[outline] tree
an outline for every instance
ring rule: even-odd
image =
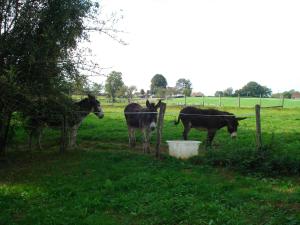
[[[103,85],[102,84],[93,82],[90,88],[90,91],[93,95],[98,96],[100,95],[103,89]]]
[[[192,84],[190,80],[189,79],[181,78],[177,80],[176,84],[176,88],[178,92],[178,93],[182,94],[186,96],[191,96],[192,90]]]
[[[215,97],[219,97],[219,96],[223,97],[224,96],[224,92],[222,91],[216,91],[215,93]]]
[[[177,90],[176,87],[167,87],[166,91],[166,95],[167,97],[171,97],[177,94]]]
[[[167,89],[165,88],[158,88],[156,91],[156,93],[157,97],[161,98],[165,98],[166,97]]]
[[[289,98],[289,100],[296,91],[293,89],[292,90],[286,91],[282,93],[283,97],[285,98]]]
[[[253,81],[252,81],[248,83],[241,89],[236,91],[236,94],[240,94],[240,96],[258,97],[262,96],[263,97],[270,97],[272,93],[271,89],[270,89],[265,86],[263,86]]]
[[[134,95],[134,91],[135,93],[137,91],[137,87],[133,85],[128,87],[127,88],[127,94],[128,102],[132,102],[131,101]]]
[[[37,0],[33,1],[25,0],[12,0],[8,1],[1,1],[0,6],[0,79],[1,85],[0,114],[0,154],[4,154],[8,131],[10,124],[12,113],[16,111],[26,114],[38,110],[46,111],[42,106],[35,103],[43,101],[51,96],[55,96],[63,101],[62,97],[70,91],[70,81],[79,75],[74,58],[74,53],[79,41],[87,37],[86,29],[84,21],[87,17],[92,20],[97,13],[98,3],[93,4],[90,0]]]
[[[117,95],[122,95],[124,94],[120,93],[121,90],[124,90],[124,83],[122,79],[122,73],[120,72],[112,71],[108,76],[105,83],[105,90],[107,94],[111,99],[112,97],[112,101],[115,102],[115,97],[116,99]],[[119,93],[118,92],[119,90]]]
[[[144,91],[146,90],[142,89],[140,91],[141,96],[144,97],[145,97],[146,92]]]
[[[191,94],[193,95],[191,96],[196,97],[201,97],[206,96],[201,92],[195,92]]]
[[[233,88],[231,87],[228,88],[223,91],[224,96],[228,97],[233,95]]]
[[[167,85],[167,81],[165,77],[164,76],[160,74],[156,74],[151,80],[151,93],[153,94],[157,94],[158,89],[166,89]]]

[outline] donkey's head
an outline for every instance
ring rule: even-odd
[[[161,104],[161,100],[155,105],[154,103],[150,103],[147,99],[146,104],[146,109],[145,111],[150,113],[145,113],[143,120],[144,120],[145,125],[149,127],[152,131],[155,130],[157,121],[157,110],[160,106]]]
[[[225,121],[227,122],[227,129],[230,134],[232,138],[236,138],[237,137],[237,133],[238,125],[239,125],[238,121],[246,119],[246,117],[236,117],[232,114],[228,114],[233,116],[229,116],[225,117]]]
[[[88,94],[88,99],[91,109],[92,107],[92,112],[94,112],[94,113],[98,118],[102,119],[104,117],[104,113],[101,107],[100,103],[96,98],[96,97],[90,94]]]

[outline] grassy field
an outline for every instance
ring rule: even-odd
[[[300,125],[300,111],[296,108],[294,109],[261,109],[263,142],[264,148],[268,150],[267,152],[271,158],[268,165],[264,165],[265,168],[260,169],[271,172],[300,174],[300,133],[299,129]],[[218,131],[213,143],[212,151],[206,151],[203,144],[200,147],[200,156],[205,158],[205,160],[212,160],[210,164],[228,164],[233,167],[236,165],[251,168],[253,163],[255,164],[257,158],[255,148],[256,146],[254,109],[246,108],[221,108],[224,110],[235,113],[238,116],[248,116],[248,119],[241,121],[238,131],[238,138],[234,140],[230,138],[225,128]],[[78,143],[87,142],[97,142],[106,144],[117,143],[126,146],[128,141],[127,129],[123,113],[123,107],[112,106],[104,106],[105,118],[100,120],[92,114],[83,122],[80,128],[78,136]],[[166,112],[163,133],[163,150],[167,150],[166,140],[171,140],[182,139],[182,133],[183,129],[182,125],[175,126],[174,122],[178,115],[181,107],[172,107],[168,106]],[[59,131],[47,129],[45,133],[43,141],[45,148],[56,145],[59,138]],[[14,141],[15,145],[13,148],[22,148],[27,141],[27,136],[21,128],[17,133],[17,137]],[[194,140],[199,140],[204,142],[206,138],[206,133],[197,131],[192,129],[189,135],[189,139]],[[142,143],[142,138],[139,132],[136,137],[139,144],[136,149],[141,150]],[[153,135],[152,142],[155,143],[155,135]],[[239,161],[244,162],[246,165],[241,165]],[[258,166],[253,166],[259,170]]]
[[[127,148],[127,132],[122,107],[104,105],[105,117],[101,120],[91,114],[80,127],[78,139],[79,148],[64,154],[58,154],[59,131],[46,129],[43,140],[45,151],[27,154],[27,136],[20,126],[16,128],[16,137],[10,147],[15,150],[9,152],[8,161],[0,163],[0,224],[279,224],[299,224],[300,218],[300,138],[300,116],[299,109],[262,109],[262,120],[263,142],[266,155],[262,158],[255,150],[255,125],[254,110],[250,108],[221,108],[241,116],[248,114],[249,118],[240,122],[237,140],[231,140],[225,128],[219,131],[214,141],[212,149],[206,151],[201,144],[198,156],[186,161],[182,161],[171,158],[164,152],[162,160],[157,160],[151,155],[142,154],[141,134],[138,134],[138,146],[133,151]],[[163,134],[163,151],[167,152],[166,140],[181,139],[182,125],[175,126],[173,123],[181,107],[169,107],[166,112]],[[194,129],[190,134],[190,139],[203,141],[207,135]],[[155,142],[154,136],[151,143]]]
[[[23,155],[13,156],[14,160],[7,164],[5,169],[0,169],[0,224],[44,224],[101,224],[105,225],[120,224],[208,224],[264,224],[293,225],[299,224],[300,218],[300,184],[299,179],[291,178],[267,178],[242,175],[223,169],[218,169],[203,165],[194,165],[189,162],[180,161],[167,157],[162,160],[156,160],[151,156],[131,151],[117,144],[110,145],[85,143],[81,148],[63,155],[52,152],[35,153],[30,157]]]
[[[262,98],[260,101],[260,98],[240,98],[240,107],[253,107],[257,104],[261,104],[262,107],[279,106],[283,105],[282,104],[282,99],[272,98]],[[238,98],[236,97],[222,97],[221,100],[221,106],[224,107],[238,107]],[[218,97],[204,97],[204,105],[207,106],[213,106],[217,107],[220,106],[220,98]],[[289,99],[285,99],[283,103],[284,104],[284,108],[299,108],[300,106],[300,100]],[[202,105],[203,105],[203,98],[201,97],[188,97],[186,100],[187,104]],[[184,104],[185,102],[184,98],[176,98],[166,101],[170,104]]]
[[[257,104],[261,104],[262,107],[279,106],[283,104],[284,108],[300,108],[300,99],[284,99],[284,103],[282,99],[276,98],[246,98],[242,97],[244,98],[240,98],[240,107],[245,108],[253,108]],[[219,97],[211,97],[207,96],[203,98],[201,97],[186,97],[186,105],[203,105],[203,100],[206,107],[220,107],[220,101]],[[237,97],[221,97],[221,107],[230,107],[234,108],[239,106]],[[112,103],[107,99],[103,97],[100,97],[101,103],[105,105],[123,106],[127,104],[127,99],[117,99],[117,103]],[[165,102],[169,105],[174,105],[172,106],[181,105],[185,104],[185,98],[173,98],[171,99],[166,99]],[[134,103],[135,102],[145,103],[145,99],[134,99]],[[85,96],[74,96],[74,99],[79,99]]]

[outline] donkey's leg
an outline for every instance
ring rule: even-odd
[[[151,130],[147,129],[147,153],[150,153],[151,151],[150,143],[151,137]]]
[[[149,144],[150,140],[150,131],[147,129],[143,129],[143,134],[144,138],[143,143],[143,149],[144,153],[150,153],[150,142]]]
[[[131,148],[135,147],[135,144],[133,138],[134,133],[134,129],[132,127],[128,127],[128,131],[129,145],[130,149]]]
[[[136,142],[135,129],[132,129],[132,144],[134,148],[136,146]]]
[[[206,142],[206,149],[209,147],[211,147],[213,139],[214,139],[216,132],[216,130],[208,130]]]
[[[184,124],[183,139],[186,140],[188,139],[188,134],[191,128],[191,123],[190,122],[188,123],[184,123]]]
[[[147,144],[146,130],[147,129],[142,129],[143,137],[143,151],[145,154],[147,149],[147,145],[146,142]]]

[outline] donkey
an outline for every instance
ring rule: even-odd
[[[156,127],[157,119],[157,110],[160,106],[161,104],[161,100],[155,105],[154,103],[150,103],[147,99],[146,104],[146,108],[144,108],[140,105],[136,103],[132,103],[127,105],[124,110],[125,118],[127,123],[129,140],[129,146],[131,147],[135,147],[136,143],[135,130],[139,129],[140,130],[142,131],[143,135],[143,151],[149,153],[150,153],[150,141],[151,131],[154,131]]]
[[[89,94],[87,98],[85,98],[78,102],[73,103],[71,112],[66,114],[62,113],[61,118],[65,115],[68,133],[69,133],[69,142],[68,146],[72,148],[76,146],[77,133],[78,129],[81,124],[83,120],[88,114],[92,112],[100,119],[104,118],[104,113],[102,109],[99,101],[94,96]],[[56,116],[52,117],[48,115],[41,115],[43,116],[30,117],[28,122],[29,134],[29,149],[31,149],[33,136],[38,136],[38,146],[41,151],[42,148],[41,143],[42,133],[43,129],[47,126],[61,128],[63,121]]]
[[[245,117],[237,117],[233,114],[228,112],[216,110],[217,109],[200,109],[193,107],[184,107],[180,112],[177,120],[175,123],[176,126],[181,120],[184,126],[183,137],[184,140],[187,140],[188,134],[191,128],[195,128],[195,129],[207,131],[207,135],[206,144],[207,147],[211,146],[213,140],[217,131],[223,127],[226,127],[232,138],[235,138],[237,135],[237,130],[239,123],[237,122],[247,118]]]

